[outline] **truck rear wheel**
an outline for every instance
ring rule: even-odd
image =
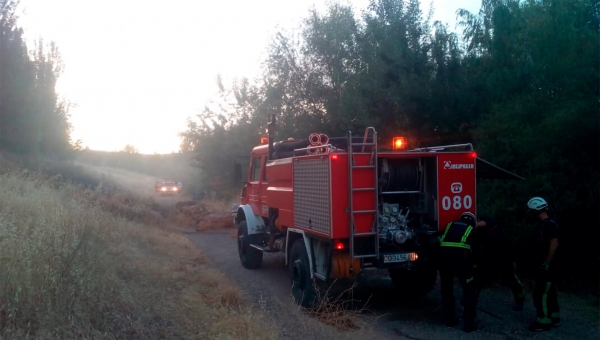
[[[250,246],[250,243],[259,235],[248,235],[247,222],[245,221],[241,221],[238,226],[238,251],[240,260],[244,268],[249,269],[254,269],[260,267],[262,263],[263,257],[263,252]]]
[[[406,301],[414,301],[422,298],[428,294],[433,288],[437,279],[437,270],[433,267],[427,266],[408,270],[400,268],[396,269],[389,269],[389,273],[396,292],[397,297],[401,300]]]
[[[289,262],[289,270],[292,286],[292,294],[295,302],[307,308],[309,308],[313,306],[317,296],[317,293],[314,280],[311,278],[310,265],[307,251],[303,239],[301,238],[294,242],[291,248]]]

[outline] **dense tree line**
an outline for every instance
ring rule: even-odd
[[[279,32],[269,46],[262,76],[254,84],[243,78],[228,89],[220,83],[220,106],[206,108],[182,135],[182,149],[195,150],[197,163],[208,183],[218,175],[231,179],[233,156],[247,154],[265,131],[268,114],[277,113],[281,127],[278,138],[307,137],[309,133],[321,131],[334,136],[343,136],[349,129],[359,134],[368,126],[376,126],[383,143],[399,133],[408,137],[413,147],[472,141],[481,157],[526,177],[526,182],[479,181],[478,185],[479,211],[493,214],[511,228],[514,240],[523,250],[530,228],[524,225],[525,204],[529,197],[541,195],[551,203],[551,213],[564,228],[563,251],[571,273],[596,279],[599,261],[598,240],[600,182],[599,57],[599,4],[592,0],[483,0],[480,13],[472,13],[458,9],[459,28],[457,34],[440,22],[433,22],[421,12],[418,0],[372,0],[369,7],[359,16],[353,8],[336,3],[331,4],[326,12],[310,11],[299,32]]]
[[[62,71],[62,62],[56,46],[52,43],[47,45],[40,41],[30,53],[23,36],[23,30],[18,26],[15,11],[19,1],[12,0],[0,0],[0,150],[23,155],[40,155],[60,157],[67,155],[67,151],[72,149],[70,138],[70,125],[68,119],[69,104],[58,97],[55,89],[56,81]]]

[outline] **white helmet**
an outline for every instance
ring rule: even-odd
[[[530,210],[539,211],[537,212],[542,211],[548,208],[548,204],[547,203],[543,198],[539,197],[533,197],[528,201],[527,206]]]
[[[463,212],[459,218],[459,220],[466,222],[468,224],[472,224],[470,225],[475,226],[477,221],[476,216],[470,212]]]

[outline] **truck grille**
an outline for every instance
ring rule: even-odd
[[[312,159],[296,160],[293,167],[294,175],[293,189],[294,191],[294,222],[295,226],[319,232],[327,235],[331,235],[330,204],[331,206],[330,191],[330,167],[328,158],[320,158],[318,159]]]

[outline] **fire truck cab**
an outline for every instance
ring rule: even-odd
[[[378,148],[376,128],[368,127],[363,136],[357,137],[348,132],[347,136],[339,138],[326,138],[326,143],[311,145],[310,140],[287,140],[274,144],[272,135],[252,151],[246,181],[241,193],[241,203],[233,213],[238,229],[238,252],[243,268],[252,269],[260,267],[264,252],[284,252],[292,284],[292,293],[296,301],[304,306],[310,306],[316,298],[315,279],[327,282],[339,278],[354,278],[368,267],[387,269],[398,293],[407,297],[418,297],[426,294],[433,288],[437,277],[436,257],[441,231],[464,212],[476,213],[476,182],[478,167],[482,168],[480,177],[514,179],[521,178],[479,159],[470,144],[435,147],[407,150],[403,138],[395,138],[391,148]]]

